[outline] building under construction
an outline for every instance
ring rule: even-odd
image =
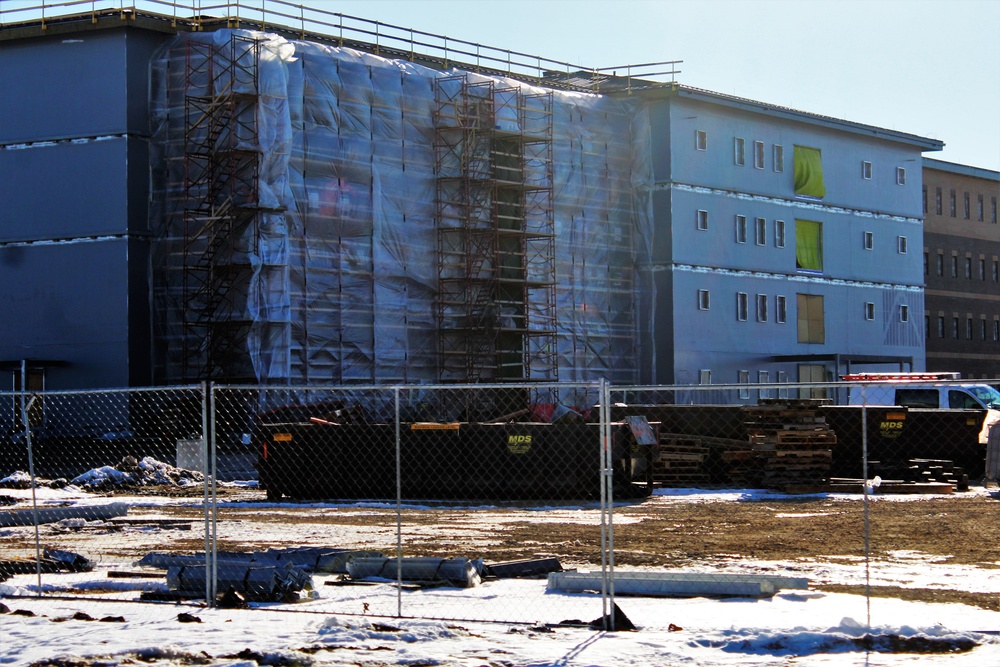
[[[311,9],[311,20],[274,22],[237,3],[220,19],[178,12],[181,3],[165,3],[174,16],[123,8],[10,22],[10,11],[0,14],[0,91],[0,158],[0,282],[0,307],[11,326],[0,331],[0,366],[12,370],[15,389],[139,386],[207,380],[292,385],[612,380],[620,385],[824,381],[846,370],[922,369],[924,361],[921,180],[920,154],[944,146],[935,140],[641,77],[624,67],[615,75],[498,49],[487,63],[479,45],[398,28],[403,37],[387,47],[385,24],[361,21],[347,39],[343,15]]]
[[[635,111],[630,101],[542,88],[511,79],[449,69],[443,71],[338,46],[251,31],[230,29],[177,35],[153,60],[154,166],[154,300],[163,377],[173,382],[205,378],[274,383],[410,383],[611,378],[637,382],[637,279],[634,264],[651,217],[632,194],[649,188],[650,170],[633,148],[649,141],[633,138]]]

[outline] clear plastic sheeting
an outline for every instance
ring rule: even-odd
[[[434,81],[463,72],[438,71],[349,49],[246,31],[178,34],[153,62],[154,154],[154,293],[159,373],[166,382],[193,378],[210,353],[226,360],[243,377],[267,384],[432,383],[442,379],[440,352],[438,176],[435,150],[438,116]],[[639,381],[639,342],[649,337],[649,323],[641,321],[639,266],[644,265],[651,230],[649,122],[641,103],[631,100],[553,91],[551,154],[555,277],[556,366],[559,381],[584,381],[603,376],[622,383]],[[503,95],[547,92],[513,80],[495,79],[497,131],[517,131],[518,117],[504,115]],[[207,102],[203,119],[192,106],[205,97],[230,105],[224,114]],[[554,307],[532,301],[528,289],[526,311]],[[215,240],[211,226],[217,224],[228,240]],[[489,81],[488,77],[467,73],[470,82]],[[252,42],[260,53],[255,59],[246,53]]]

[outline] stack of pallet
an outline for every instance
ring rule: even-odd
[[[696,486],[709,482],[709,476],[705,463],[709,453],[709,447],[697,436],[661,432],[652,462],[652,474],[654,482],[660,485],[674,487]]]
[[[969,487],[969,476],[963,467],[956,466],[952,460],[930,459],[908,459],[904,461],[869,461],[869,477],[880,476],[883,486],[889,486],[894,484],[902,486],[915,485],[922,488],[913,490],[915,492],[925,490],[931,492],[936,492],[941,484],[948,484],[956,491],[967,491]]]
[[[790,486],[822,485],[829,481],[833,447],[837,441],[836,435],[828,426],[819,408],[828,401],[824,399],[762,399],[758,405],[744,408],[745,422],[750,446],[736,472],[745,477],[747,473],[759,474],[759,483],[766,488],[784,488]],[[729,455],[734,458],[738,453],[734,452]],[[741,478],[741,482],[752,481]]]

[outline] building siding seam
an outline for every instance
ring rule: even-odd
[[[749,194],[744,192],[679,183],[663,182],[656,182],[653,190],[662,191],[668,191],[672,190],[702,194],[708,194],[735,199],[771,204],[804,210],[817,211],[842,215],[848,215],[880,220],[885,220],[919,225],[923,225],[923,219],[909,216],[902,216],[864,209],[852,209],[847,207],[826,205],[812,201],[806,201],[756,194]]]
[[[681,264],[673,264],[671,268],[679,272],[696,273],[708,273],[733,277],[748,278],[838,286],[847,286],[864,288],[887,289],[916,293],[923,293],[923,287],[919,285],[913,285],[889,283],[879,283],[868,281],[857,281],[782,273],[765,272],[729,269],[699,265]]]

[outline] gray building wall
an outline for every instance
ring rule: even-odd
[[[835,123],[803,121],[766,110],[753,111],[727,104],[673,96],[652,103],[656,232],[653,254],[658,313],[656,381],[663,383],[698,383],[699,371],[711,371],[712,383],[735,383],[740,379],[776,381],[780,372],[787,381],[799,381],[799,364],[823,364],[829,378],[837,372],[834,362],[807,359],[809,355],[912,357],[914,369],[923,369],[923,298],[920,146],[839,129]],[[804,198],[794,193],[794,146],[820,148],[826,195],[821,201]],[[796,294],[823,295],[826,337],[822,344],[799,343]],[[822,272],[796,270],[796,218],[822,223]],[[735,164],[734,138],[744,139],[744,165]],[[737,317],[737,293],[747,294],[746,321]],[[763,169],[754,165],[754,144],[764,142]],[[777,297],[786,297],[785,322],[777,322]],[[663,326],[672,327],[672,351],[664,352]],[[758,321],[757,296],[764,296],[767,321]],[[746,240],[737,235],[737,216],[746,217]],[[696,148],[696,131],[706,132],[706,151]],[[709,309],[699,308],[699,289],[709,292]],[[775,144],[783,148],[783,165],[775,166]],[[707,212],[707,228],[698,228],[698,210]],[[764,219],[764,236],[756,238],[756,218]],[[871,162],[871,179],[862,177],[862,162]],[[775,361],[775,357],[802,355],[802,361]],[[866,370],[897,370],[898,366],[878,364]],[[897,167],[905,170],[905,184],[896,184]],[[901,321],[901,306],[906,306],[906,322]],[[783,240],[775,231],[783,224]],[[870,232],[870,249],[864,242]]]
[[[6,321],[18,324],[0,337],[0,362],[28,359],[66,362],[46,370],[47,388],[84,388],[146,385],[151,382],[148,265],[149,136],[148,77],[150,57],[164,36],[150,31],[121,28],[0,41],[0,170],[0,201],[4,202],[0,225],[0,307]]]

